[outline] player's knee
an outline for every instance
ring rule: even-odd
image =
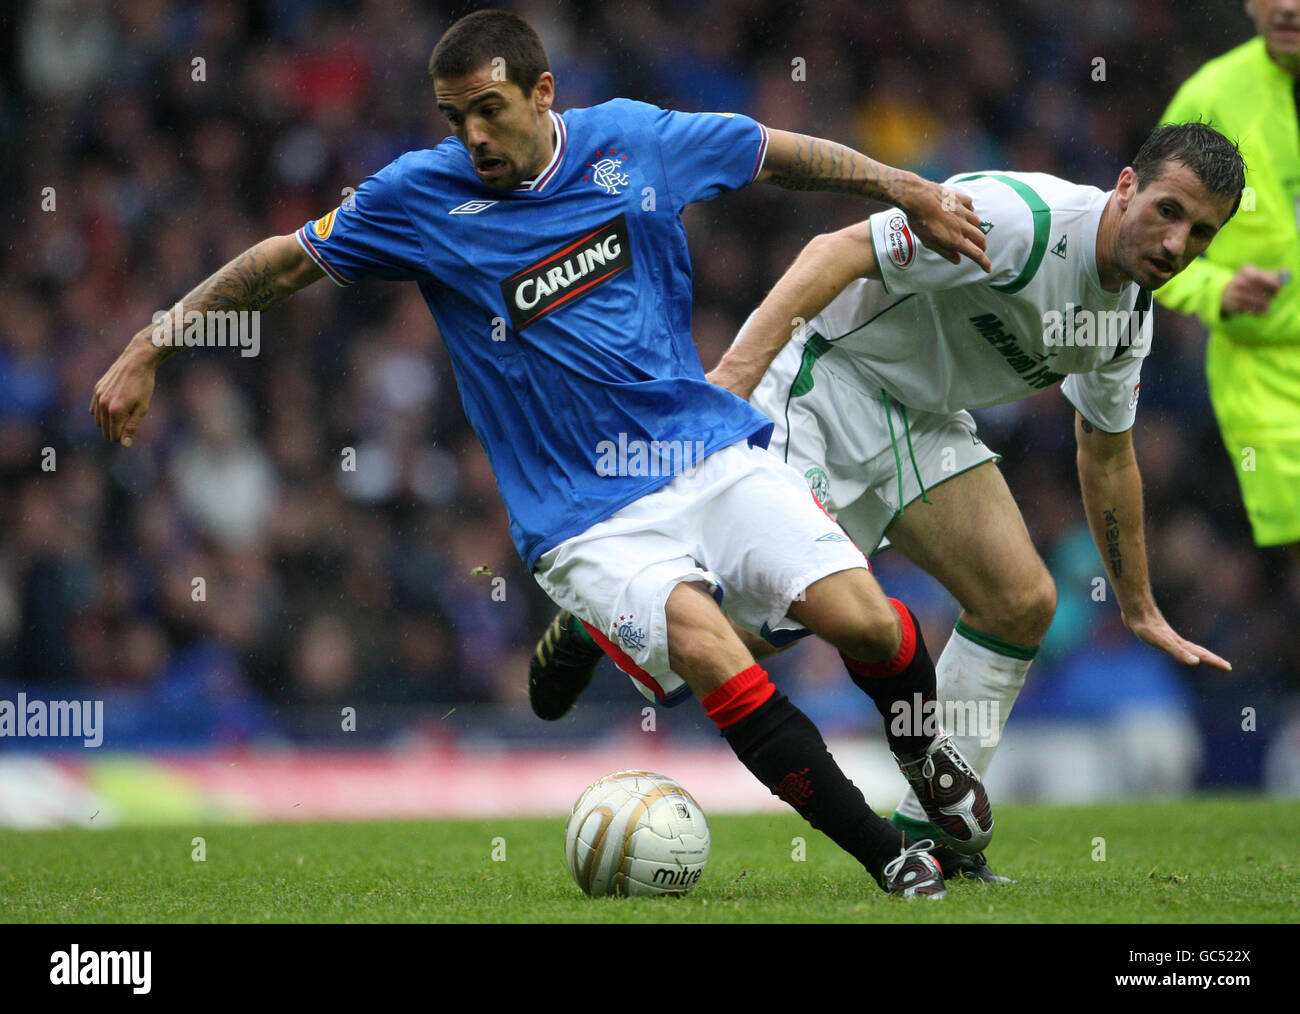
[[[1044,569],[1035,583],[1029,590],[1020,608],[1021,619],[1034,635],[1033,641],[1036,645],[1045,635],[1054,617],[1057,604],[1057,589],[1051,575]]]
[[[1041,642],[1054,616],[1057,603],[1057,589],[1051,576],[1044,567],[1030,580],[1001,589],[984,610],[982,617],[988,633],[1019,644],[1035,646]]]
[[[702,668],[719,655],[726,645],[722,636],[715,631],[694,627],[685,628],[669,625],[669,662],[673,671],[681,673],[693,672]]]
[[[832,635],[822,635],[836,648],[853,659],[866,662],[886,662],[898,653],[902,632],[899,617],[888,600],[883,599],[878,603],[874,602],[864,605],[834,631]]]
[[[867,570],[854,569],[840,572],[818,581],[806,589],[802,600],[792,605],[791,613],[817,636],[850,657],[865,662],[888,661],[897,652],[901,639],[901,623],[892,605]]]
[[[694,687],[701,678],[725,678],[747,667],[754,662],[709,593],[680,584],[671,594],[665,606],[670,667]]]
[[[667,628],[670,663],[676,672],[695,668],[719,652],[725,641],[724,631],[705,623],[700,623],[697,617],[680,615],[674,616],[671,609],[667,611]]]

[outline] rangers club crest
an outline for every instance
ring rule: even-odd
[[[616,629],[616,634],[626,647],[631,650],[639,650],[644,648],[646,633],[643,627],[634,626],[634,616],[630,614],[618,618]]]
[[[622,172],[622,163],[628,159],[611,148],[608,152],[596,151],[595,156],[596,161],[587,163],[589,171],[583,178],[592,182],[610,195],[620,195],[629,182],[629,176]]]
[[[784,801],[790,805],[798,807],[805,805],[815,793],[810,780],[806,777],[810,768],[805,768],[800,771],[787,773],[772,792]]]

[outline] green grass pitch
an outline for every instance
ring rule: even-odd
[[[563,864],[563,818],[247,826],[221,825],[100,831],[0,832],[0,922],[476,922],[636,923],[641,922],[1140,922],[1292,922],[1300,899],[1300,801],[1216,797],[1191,801],[1128,803],[1086,807],[1004,806],[997,809],[997,835],[990,856],[996,869],[1017,879],[1014,885],[956,883],[941,903],[888,899],[848,856],[793,815],[711,817],[712,855],[702,880],[688,897],[677,899],[588,899],[579,892]],[[193,860],[195,836],[204,838],[206,861]],[[797,862],[795,838],[805,839],[804,859]]]

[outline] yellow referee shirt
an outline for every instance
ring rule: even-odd
[[[1246,186],[1241,208],[1218,235],[1204,255],[1155,293],[1156,300],[1176,311],[1197,315],[1211,331],[1206,363],[1209,389],[1224,441],[1233,458],[1257,544],[1269,546],[1300,541],[1300,126],[1297,119],[1296,80],[1268,57],[1262,38],[1258,37],[1207,63],[1180,88],[1160,122],[1205,121],[1238,143],[1247,166]],[[1237,314],[1224,321],[1219,313],[1222,292],[1238,268],[1247,262],[1269,271],[1289,269],[1293,279],[1281,289],[1265,315]]]

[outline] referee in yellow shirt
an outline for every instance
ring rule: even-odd
[[[1257,26],[1257,37],[1202,66],[1177,92],[1161,122],[1206,121],[1238,142],[1248,168],[1241,212],[1226,224],[1207,253],[1156,292],[1156,299],[1173,310],[1197,315],[1211,331],[1206,361],[1209,391],[1225,445],[1233,459],[1256,543],[1261,546],[1287,545],[1300,561],[1300,279],[1300,225],[1300,0],[1246,0],[1245,9]]]

